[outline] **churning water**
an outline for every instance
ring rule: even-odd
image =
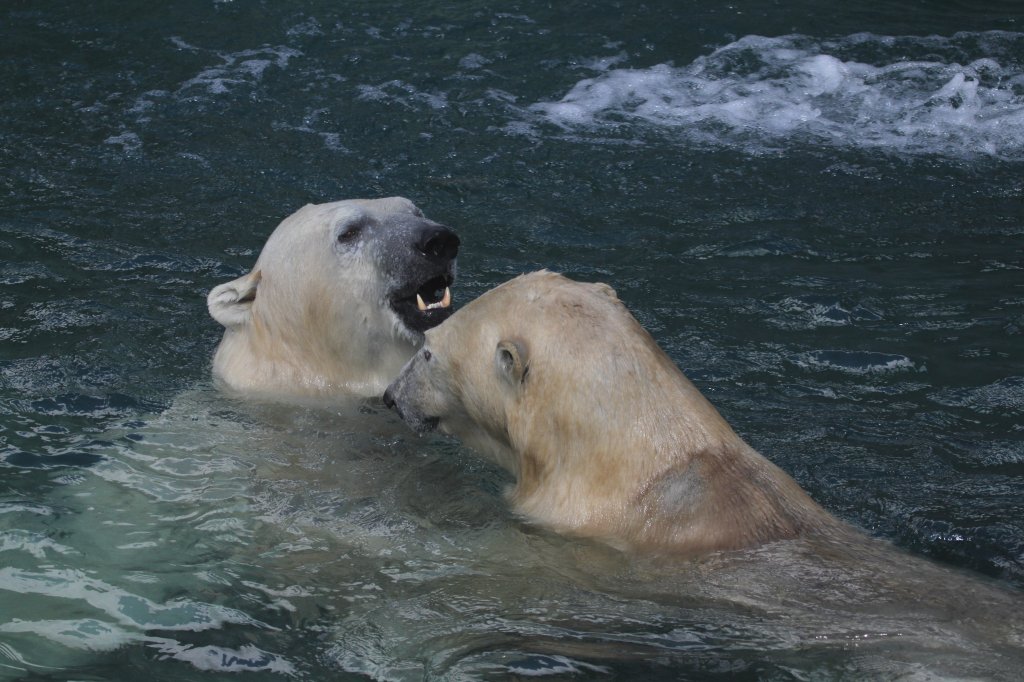
[[[0,625],[0,679],[629,679],[1016,678],[1024,664],[1021,590],[1024,580],[1024,18],[1014,1],[870,0],[842,9],[821,0],[611,3],[261,2],[205,0],[79,3],[9,1],[0,12]],[[378,404],[304,407],[234,402],[210,388],[207,364],[220,332],[205,312],[205,292],[248,269],[275,223],[308,201],[403,194],[463,237],[457,305],[520,272],[547,267],[580,279],[606,281],[746,439],[794,476],[827,509],[875,538],[849,547],[792,543],[674,563],[624,556],[607,548],[542,532],[511,515],[501,495],[509,477],[451,440],[416,438]]]
[[[783,145],[791,141],[968,159],[982,154],[1015,161],[1024,160],[1024,74],[1014,59],[1024,46],[1024,36],[1018,33],[992,32],[939,37],[891,37],[863,33],[830,41],[799,35],[770,38],[748,35],[678,69],[665,63],[642,69],[606,68],[616,57],[592,66],[601,74],[581,81],[559,102],[538,104],[533,107],[558,125],[595,127],[598,123],[637,122],[680,130],[690,141],[726,145]]]

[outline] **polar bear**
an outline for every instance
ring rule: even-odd
[[[225,387],[243,393],[277,396],[354,396],[377,397],[421,344],[424,331],[446,319],[452,312],[450,287],[455,279],[459,238],[451,229],[427,219],[409,199],[393,197],[369,200],[359,199],[307,205],[283,221],[270,236],[250,273],[212,289],[208,296],[209,313],[226,329],[213,358],[213,376]]]
[[[517,481],[509,496],[514,508],[527,518],[559,532],[599,539],[619,548],[688,553],[739,548],[839,527],[839,522],[814,502],[791,477],[746,444],[656,344],[607,285],[579,283],[543,270],[518,277],[480,296],[426,335],[425,343],[388,388],[383,399],[418,433],[439,428],[494,458],[514,474]]]

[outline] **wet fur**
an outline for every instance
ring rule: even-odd
[[[226,329],[213,358],[213,374],[224,387],[242,393],[276,396],[378,396],[422,342],[422,334],[409,328],[388,304],[389,293],[431,267],[411,248],[408,233],[421,225],[434,225],[407,199],[397,197],[375,200],[353,200],[306,206],[283,221],[268,239],[251,273],[212,289],[208,298],[210,312]],[[357,242],[339,247],[338,232],[353,224],[367,225]]]
[[[517,511],[532,520],[560,532],[598,538],[619,547],[691,553],[745,547],[813,532],[841,532],[841,525],[811,499],[793,479],[746,444],[665,354],[606,285],[577,283],[545,271],[519,277],[484,294],[428,334],[424,350],[407,364],[388,392],[406,421],[421,428],[436,418],[441,429],[462,438],[511,470],[517,479],[509,498]],[[518,348],[525,354],[518,372],[509,368]],[[493,360],[496,347],[505,359]]]

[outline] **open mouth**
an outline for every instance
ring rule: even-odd
[[[407,328],[413,332],[422,333],[444,321],[452,312],[452,296],[450,288],[455,278],[448,273],[432,277],[413,289],[398,293],[391,298],[390,305]]]
[[[417,305],[417,309],[422,312],[448,308],[451,303],[450,283],[446,277],[440,276],[431,279],[422,285],[417,291],[415,297]]]

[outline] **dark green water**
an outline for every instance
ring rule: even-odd
[[[162,3],[6,2],[0,16],[0,679],[500,679],[535,676],[613,679],[815,679],[947,675],[1014,679],[1021,668],[1020,592],[1024,584],[1024,7],[1011,1],[870,0],[845,8],[820,0],[613,3],[207,2]],[[547,267],[580,279],[606,281],[746,439],[794,476],[827,509],[897,549],[830,565],[814,549],[778,547],[669,568],[640,564],[598,547],[550,536],[513,518],[500,495],[507,477],[450,441],[416,439],[378,406],[322,411],[229,402],[209,386],[208,362],[221,331],[205,312],[205,292],[248,269],[275,224],[306,202],[396,194],[407,196],[462,237],[458,304],[520,272]]]

